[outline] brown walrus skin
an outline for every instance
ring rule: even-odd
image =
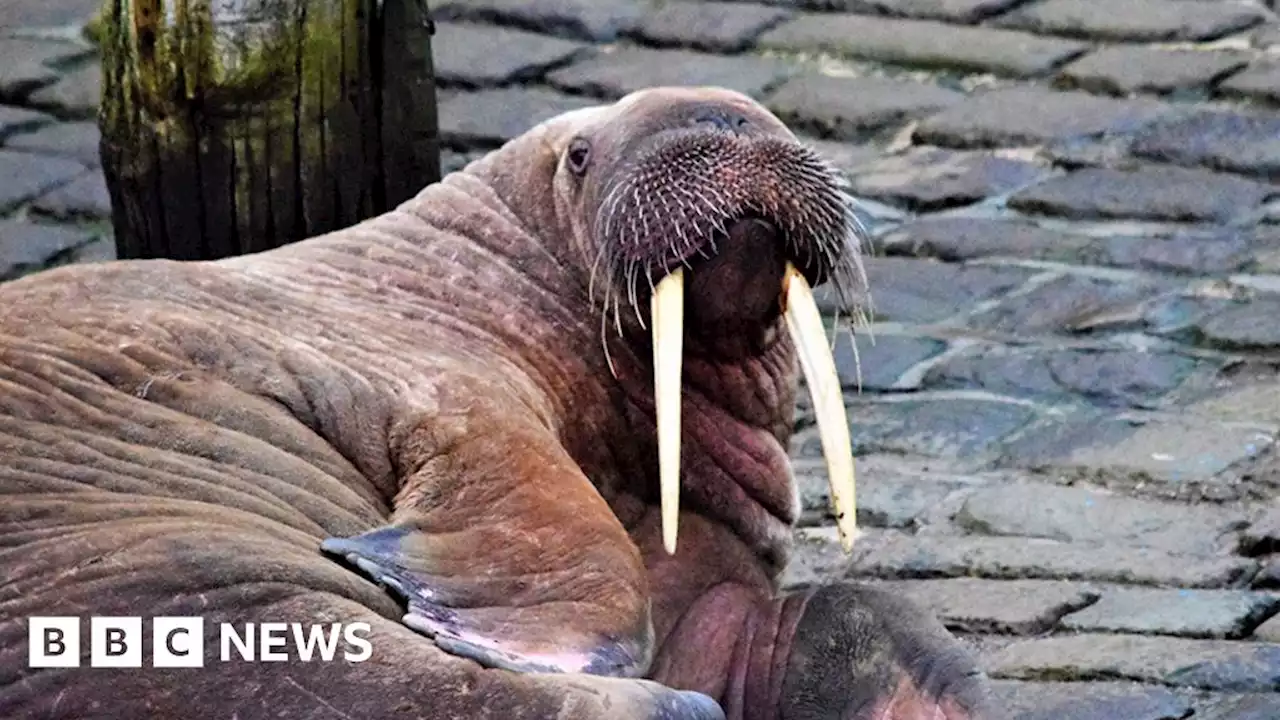
[[[780,326],[778,284],[789,259],[814,281],[840,281],[853,249],[830,244],[853,233],[829,215],[834,182],[773,115],[740,94],[704,89],[649,89],[606,107],[570,113],[543,124],[384,216],[282,249],[211,263],[136,261],[56,269],[0,287],[0,715],[6,718],[843,718],[851,720],[987,720],[996,717],[974,664],[934,619],[883,592],[849,584],[776,595],[798,502],[786,454],[797,380],[795,348]],[[207,637],[204,668],[150,668],[149,636],[142,669],[29,669],[27,616],[143,616],[200,615],[207,622],[369,622],[373,654],[366,662],[220,662],[216,637]],[[657,505],[652,350],[644,329],[650,280],[682,263],[690,266],[683,402],[683,502],[676,555],[665,553]]]

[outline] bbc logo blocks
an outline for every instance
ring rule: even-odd
[[[92,617],[91,621],[90,638],[91,667],[142,667],[141,643],[142,639],[142,621],[140,617]]]
[[[78,667],[80,663],[79,639],[80,633],[80,619],[76,617],[30,617],[29,622],[29,666],[35,668]]]
[[[152,663],[154,667],[176,668],[183,667],[202,667],[204,663],[204,619],[199,617],[155,617],[152,623]]]
[[[89,666],[105,668],[143,668],[143,621],[141,617],[91,617],[89,621]],[[81,619],[77,617],[30,617],[28,634],[29,666],[33,668],[66,668],[81,666]],[[152,619],[151,666],[163,668],[200,667],[204,666],[204,620],[199,617],[157,617]]]
[[[145,619],[140,617],[91,617],[87,619],[88,635],[81,637],[85,621],[77,616],[28,617],[28,665],[33,668],[76,668],[82,665],[82,648],[89,651],[88,666],[95,668],[142,668],[145,654],[151,654],[146,666],[158,668],[199,668],[205,666],[206,624],[204,618],[168,616]],[[209,660],[220,662],[277,662],[295,660],[302,661],[363,663],[372,656],[371,627],[367,622],[331,623],[268,622],[236,624],[224,622],[211,626],[212,643]]]

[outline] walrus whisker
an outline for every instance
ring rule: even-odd
[[[638,218],[642,227],[642,237],[649,238],[648,213],[635,213],[632,218]],[[633,200],[635,201],[634,207],[641,207],[643,202],[639,192],[639,187],[632,189]]]
[[[639,264],[633,261],[628,263],[627,276],[627,287],[629,295],[629,301],[642,330],[647,329],[642,315],[637,297],[637,289],[636,274],[640,266]]]
[[[677,224],[675,228],[678,238],[685,248],[693,246],[692,240],[686,235],[683,224]],[[668,251],[674,254],[677,250],[675,242],[671,241],[668,245]]]
[[[592,264],[589,277],[588,290],[588,297],[593,309],[595,306],[596,293],[595,293],[597,273],[600,266],[603,262],[608,249],[606,246],[601,245]]]
[[[619,217],[618,208],[618,204],[622,198],[623,191],[629,183],[629,180],[610,192],[606,199],[601,204],[601,208],[597,215],[597,223],[602,214],[604,219],[603,237],[613,237],[613,231],[612,225],[614,218]],[[607,244],[601,243],[602,248],[608,248]]]
[[[618,375],[609,350],[608,343],[607,329],[608,307],[608,297],[606,297],[601,315],[600,330],[600,341],[607,365],[613,378],[616,380]]]
[[[855,303],[860,310],[873,312],[874,302],[869,289],[870,285],[862,259],[864,239],[869,237],[869,230],[857,215],[855,211],[857,200],[850,195],[845,194],[845,220],[847,231],[841,239],[845,250],[843,254],[845,261],[837,268],[853,276],[852,280],[841,279],[836,285],[837,295],[847,295],[850,291],[848,285],[858,288],[862,296],[862,300]],[[848,307],[854,302],[851,298],[841,296],[841,301]],[[862,319],[868,324],[870,319],[864,315]]]
[[[848,333],[850,340],[850,347],[854,357],[855,379],[856,392],[861,395],[863,391],[863,377],[861,369],[860,355],[855,333],[851,327]],[[833,328],[832,339],[832,351],[834,354],[835,344],[838,340],[839,334],[838,313],[837,315],[837,322]]]

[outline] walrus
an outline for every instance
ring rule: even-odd
[[[352,227],[265,252],[213,262],[128,261],[54,269],[0,286],[0,573],[0,715],[9,718],[753,718],[881,720],[988,720],[997,714],[972,659],[938,621],[898,597],[851,582],[778,592],[799,505],[787,453],[800,370],[810,373],[842,529],[852,540],[852,462],[841,402],[829,398],[831,365],[809,289],[828,281],[852,305],[862,296],[856,229],[838,174],[756,101],[723,88],[654,88],[546,121],[392,210]],[[368,623],[371,654],[362,662],[254,662],[219,659],[216,639],[207,639],[203,668],[91,669],[86,636],[80,668],[27,668],[29,616],[140,616],[149,647],[151,617],[195,615],[207,623]]]

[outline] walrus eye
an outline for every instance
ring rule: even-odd
[[[567,154],[567,161],[570,171],[579,176],[583,175],[586,171],[590,156],[591,150],[589,142],[581,138],[575,138],[570,145]]]

